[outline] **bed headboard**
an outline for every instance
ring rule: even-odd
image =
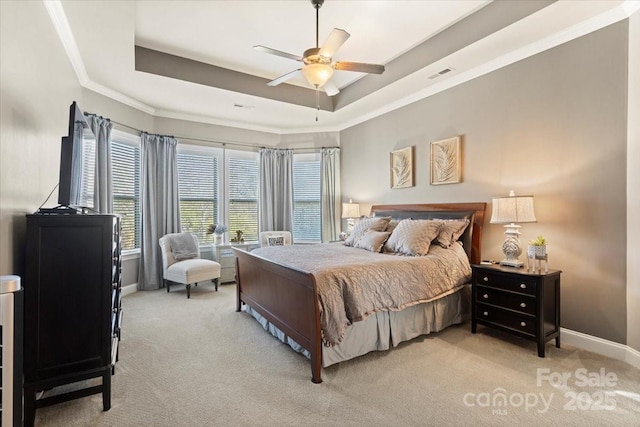
[[[386,205],[373,205],[371,209],[371,215],[378,216],[390,216],[395,219],[403,219],[407,218],[418,219],[431,219],[435,218],[446,219],[454,219],[469,218],[470,223],[460,239],[471,263],[480,263],[481,257],[482,228],[483,226],[486,203],[482,202],[476,203],[460,203],[426,204]]]

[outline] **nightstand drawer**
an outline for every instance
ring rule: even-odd
[[[512,312],[487,305],[479,303],[478,302],[476,307],[477,313],[477,320],[489,322],[528,334],[535,335],[535,318],[524,315],[517,314]]]
[[[488,287],[492,287],[497,289],[501,289],[532,295],[536,295],[536,282],[534,278],[524,276],[514,275],[509,276],[487,272],[482,272],[477,275],[477,279],[476,284]]]
[[[508,292],[494,288],[477,285],[477,290],[476,301],[480,303],[485,303],[506,308],[535,316],[536,310],[536,300],[534,296],[530,296]]]
[[[235,256],[230,256],[228,257],[223,257],[218,261],[222,269],[223,268],[235,268]]]

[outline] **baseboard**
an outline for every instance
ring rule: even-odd
[[[578,348],[619,360],[624,361],[640,369],[640,352],[628,346],[565,328],[561,328],[561,340],[562,344],[568,344]]]
[[[137,283],[133,283],[135,284],[125,285],[127,286],[122,286],[121,291],[122,296],[125,296],[135,292],[137,292]]]

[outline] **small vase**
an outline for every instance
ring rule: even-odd
[[[544,258],[546,255],[546,245],[539,246],[529,245],[527,249],[527,256],[530,258]]]
[[[215,239],[214,241],[216,245],[219,245],[223,243],[223,235],[221,234],[215,234]]]

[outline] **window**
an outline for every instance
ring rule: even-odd
[[[294,241],[321,242],[321,203],[320,160],[318,154],[295,154],[293,166],[293,190],[294,206],[293,237]]]
[[[219,195],[218,188],[219,166],[221,154],[220,149],[185,147],[179,145],[177,159],[180,201],[181,230],[196,235],[200,243],[213,243],[214,235],[205,233],[210,225],[218,223],[220,217],[219,212]]]
[[[236,230],[242,230],[244,241],[258,241],[258,199],[259,165],[258,154],[254,152],[245,152],[233,150],[225,150],[228,157],[228,222],[230,239],[236,236]]]
[[[113,213],[121,216],[121,241],[123,250],[131,250],[141,247],[140,182],[140,141],[139,137],[120,132],[112,129],[111,141],[112,159],[112,175]],[[96,152],[95,136],[90,129],[85,129],[84,135],[83,156],[82,200],[87,200],[85,206],[93,206],[95,158]]]
[[[121,229],[122,249],[127,250],[141,248],[141,220],[140,197],[140,137],[130,136],[121,132],[112,131],[112,175],[113,209],[114,213],[121,215]]]

